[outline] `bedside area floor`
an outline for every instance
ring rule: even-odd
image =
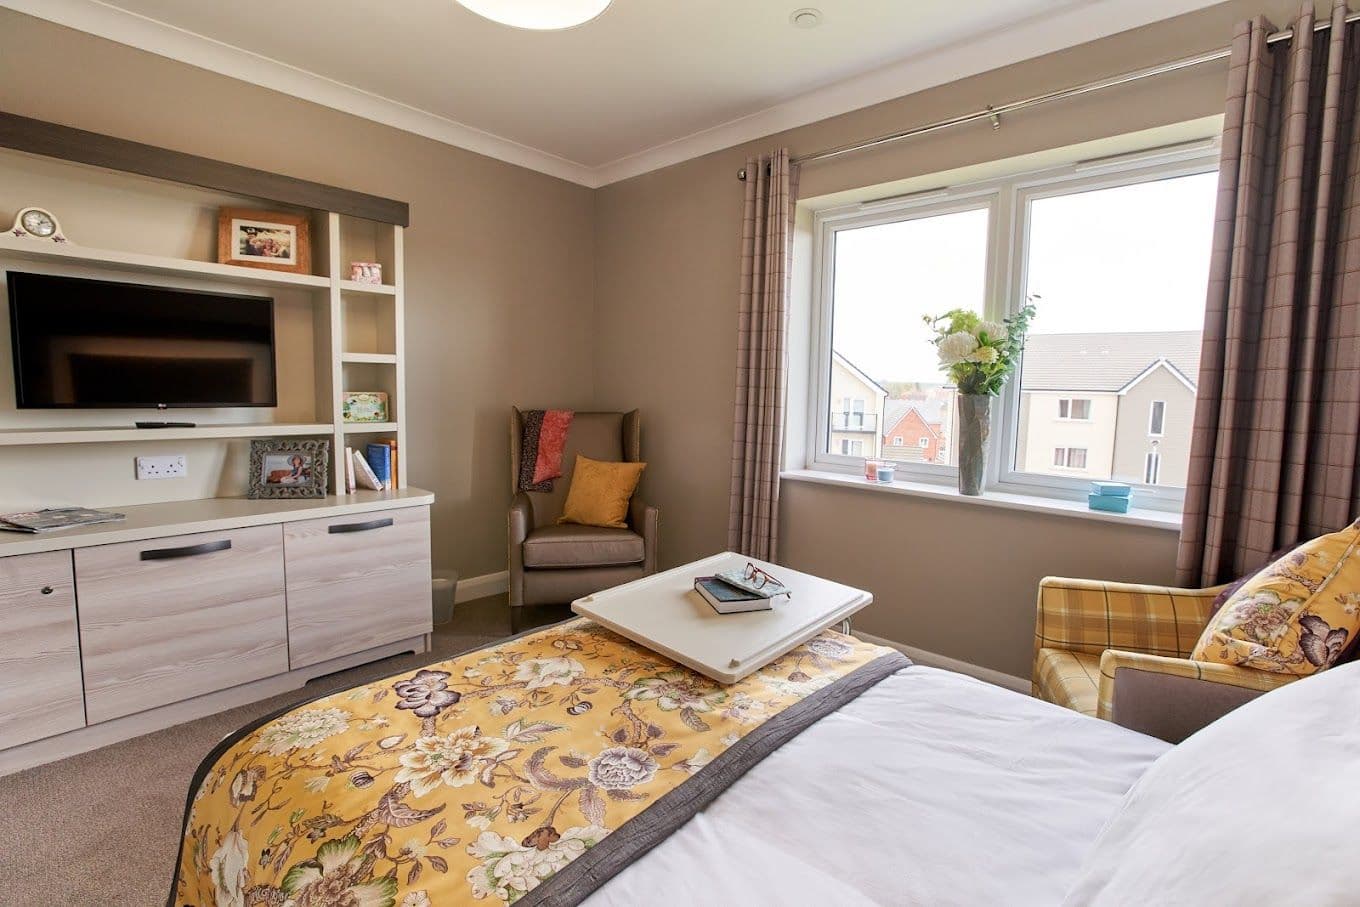
[[[113,745],[0,778],[0,879],[4,880],[3,902],[20,907],[44,907],[53,903],[84,904],[160,905],[165,902],[179,843],[179,828],[188,786],[197,765],[219,740],[245,723],[296,702],[411,669],[501,639],[510,633],[510,616],[505,595],[457,604],[452,622],[435,628],[431,652],[398,656],[320,678],[301,689]],[[526,609],[525,627],[551,623],[572,616],[568,606]],[[39,852],[33,850],[34,829],[43,829]]]

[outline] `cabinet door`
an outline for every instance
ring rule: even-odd
[[[290,666],[295,669],[368,648],[432,632],[429,507],[417,507],[290,523],[285,528]]]
[[[88,718],[92,724],[278,674],[288,670],[281,526],[272,525],[78,549],[74,560],[80,600],[80,633]]]
[[[71,555],[69,550],[0,558],[0,748],[6,748],[75,729],[85,725]]]

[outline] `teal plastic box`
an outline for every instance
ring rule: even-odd
[[[1127,513],[1130,508],[1130,497],[1092,493],[1088,495],[1089,509],[1117,513]]]
[[[1107,496],[1128,498],[1131,494],[1131,486],[1125,483],[1102,481],[1095,481],[1091,483],[1091,495]]]

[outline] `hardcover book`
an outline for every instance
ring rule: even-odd
[[[392,462],[393,450],[386,442],[381,443],[369,443],[366,447],[366,459],[378,481],[382,484],[384,488],[391,489],[393,476]]]
[[[721,614],[741,613],[773,609],[771,600],[762,596],[753,595],[730,585],[716,577],[709,576],[695,578],[694,589],[714,610]]]

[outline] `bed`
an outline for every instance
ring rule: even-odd
[[[913,665],[898,653],[829,630],[738,684],[723,687],[579,618],[411,672],[299,705],[234,733],[204,760],[190,792],[171,905],[414,907],[498,902],[589,905],[728,903],[1057,904],[1102,825],[1166,744],[960,675]]]

